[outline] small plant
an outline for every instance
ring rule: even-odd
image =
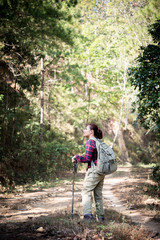
[[[106,228],[106,226],[102,225],[98,225],[97,229],[98,227],[98,230],[105,230]]]
[[[114,235],[112,233],[108,232],[107,234],[106,232],[106,237],[112,237]]]

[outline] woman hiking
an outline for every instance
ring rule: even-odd
[[[97,125],[93,124],[88,124],[88,125],[84,131],[84,132],[83,136],[87,138],[88,140],[85,145],[85,156],[76,155],[72,158],[72,162],[76,162],[78,161],[84,163],[88,163],[87,171],[85,176],[83,188],[82,193],[82,199],[83,209],[84,219],[87,220],[92,220],[94,219],[91,208],[92,208],[92,193],[93,191],[96,208],[96,213],[99,221],[103,221],[104,219],[104,214],[102,197],[102,193],[104,178],[105,176],[94,173],[93,175],[93,169],[91,166],[91,162],[92,160],[95,165],[97,165],[97,154],[96,141],[91,138],[96,138],[101,139],[103,138],[103,134],[101,130],[99,129]]]

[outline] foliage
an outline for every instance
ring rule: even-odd
[[[150,44],[146,47],[141,48],[142,52],[137,60],[137,66],[130,69],[130,77],[131,85],[138,89],[137,99],[136,103],[138,107],[138,119],[143,125],[145,127],[158,132],[160,128],[160,117],[159,113],[160,103],[160,84],[159,86],[160,78],[160,74],[159,70],[160,62],[160,46],[155,43]],[[158,29],[160,26],[160,20],[159,20],[150,27],[150,31],[153,35],[153,39],[157,42],[160,42]]]
[[[73,29],[71,24],[72,18],[71,8],[76,5],[76,1],[66,1],[65,3],[61,1],[24,1],[20,0],[10,1],[5,1],[1,0],[0,3],[1,10],[0,14],[1,20],[0,19],[1,27],[0,34],[1,38],[0,43],[0,67],[1,71],[0,92],[1,99],[0,112],[0,122],[2,145],[0,149],[1,155],[1,161],[0,168],[5,184],[10,180],[10,184],[20,181],[24,182],[31,178],[32,180],[47,175],[41,173],[43,164],[44,172],[46,168],[44,157],[40,154],[39,137],[39,111],[36,107],[36,103],[32,100],[37,98],[37,93],[39,89],[40,77],[40,57],[53,54],[53,58],[59,58],[62,43],[67,44],[73,44]],[[56,150],[63,154],[69,151],[68,148],[62,149],[65,143]],[[50,172],[54,172],[56,164],[54,163]],[[53,145],[52,154],[55,149]],[[44,146],[44,150],[49,151]],[[57,144],[60,141],[58,137]]]
[[[160,166],[158,165],[157,165],[153,167],[152,176],[153,180],[157,183],[158,183],[159,187],[160,185]]]
[[[20,147],[12,151],[4,152],[1,163],[1,173],[5,178],[7,184],[7,179],[10,179],[10,183],[13,187],[16,184],[21,184],[38,180],[53,180],[59,172],[61,170],[65,171],[71,168],[71,158],[76,150],[78,152],[78,147],[70,141],[66,139],[66,136],[52,131],[48,131],[46,125],[44,129],[45,134],[45,138],[44,143],[40,146],[39,139],[39,124],[35,122],[34,124],[28,122],[23,130],[19,131],[16,138],[17,144]]]
[[[52,178],[57,172],[70,167],[70,157],[78,152],[83,153],[81,148],[83,144],[82,131],[87,122],[95,122],[103,128],[107,137],[111,143],[115,133],[114,123],[120,122],[120,128],[131,124],[130,105],[135,95],[127,80],[127,70],[139,53],[139,45],[149,45],[150,37],[146,29],[148,24],[154,22],[158,14],[159,4],[157,0],[145,1],[101,1],[51,0],[25,1],[21,0],[9,1],[0,0],[1,9],[0,52],[0,78],[0,124],[2,144],[0,148],[1,158],[0,168],[4,178],[17,183],[32,180],[42,180],[48,177]],[[147,162],[150,157],[154,155],[156,147],[149,146],[145,153],[141,143],[139,147],[136,138],[132,140],[130,131],[126,139],[126,144],[130,145],[131,156],[134,160],[134,151],[136,147],[136,162],[142,158]],[[39,144],[40,120],[40,113],[42,109],[39,102],[40,98],[40,80],[43,74],[44,80],[44,102],[43,143]],[[116,141],[116,149],[121,157],[121,148]],[[112,133],[108,136],[108,121],[113,123],[109,131]],[[150,29],[155,38],[154,30],[158,29],[157,25]],[[44,60],[44,69],[41,68],[40,59]],[[122,115],[122,121],[119,120],[119,115]],[[159,47],[157,42],[153,45]]]
[[[148,29],[149,32],[152,36],[154,42],[159,44],[160,42],[160,19],[158,20],[153,24],[149,26],[149,31]]]

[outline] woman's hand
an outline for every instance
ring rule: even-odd
[[[76,158],[75,160],[76,154],[72,159],[72,161],[73,163],[77,161]]]

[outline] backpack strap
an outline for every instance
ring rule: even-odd
[[[91,163],[92,173],[92,178],[94,178],[94,171],[95,165],[92,159]],[[94,137],[90,138],[90,139],[95,141],[96,143],[96,149],[98,146],[97,147],[98,139]],[[97,161],[98,159],[98,148],[97,150]]]
[[[93,137],[88,140],[93,139],[91,140],[97,141],[98,139],[94,137]]]
[[[94,137],[90,138],[90,139],[95,141],[96,142],[97,154],[97,159],[98,157],[98,146],[97,142],[98,144],[98,139]],[[95,165],[92,159],[91,164],[91,166],[94,166]]]
[[[97,154],[97,161],[98,159],[98,154],[99,150],[98,152],[99,146],[99,145],[102,141],[100,139],[93,137],[91,138],[89,138],[95,141],[96,142]]]

